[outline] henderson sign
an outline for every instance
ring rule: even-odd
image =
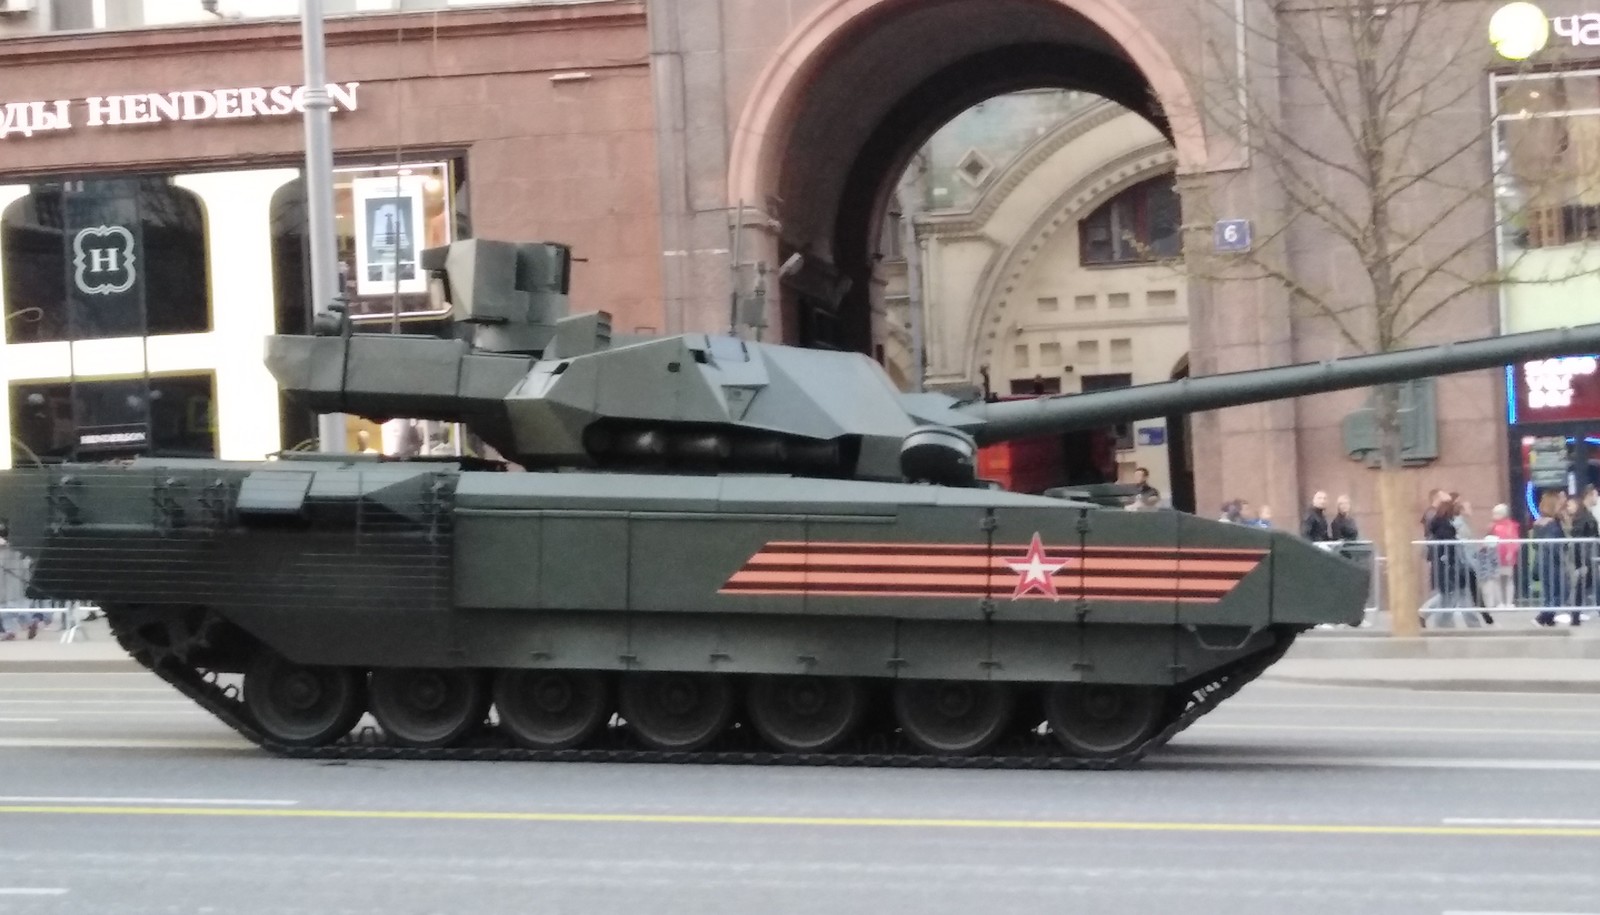
[[[77,126],[92,127],[145,125],[176,121],[200,121],[278,117],[304,112],[304,86],[270,86],[96,96],[78,100],[8,102],[0,106],[0,139],[19,134],[27,138],[36,134],[67,130]],[[334,112],[358,109],[357,81],[327,85]]]

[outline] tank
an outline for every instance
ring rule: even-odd
[[[1132,764],[1260,675],[1309,627],[1360,622],[1370,579],[1363,565],[1285,534],[1165,511],[1129,512],[1101,504],[1092,487],[1039,496],[1002,491],[978,478],[975,453],[990,442],[1600,350],[1600,324],[1072,396],[1006,402],[898,392],[870,358],[700,334],[642,337],[614,333],[604,313],[568,314],[568,248],[474,240],[423,253],[432,291],[451,318],[439,335],[363,334],[335,311],[306,335],[269,337],[265,363],[293,401],[319,412],[462,422],[504,460],[285,453],[257,462],[160,458],[40,465],[0,473],[0,510],[12,547],[30,558],[33,597],[98,603],[130,656],[261,747],[286,756],[527,759],[1108,768]]]

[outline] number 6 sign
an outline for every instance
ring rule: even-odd
[[[1249,220],[1239,219],[1219,220],[1214,226],[1214,248],[1217,253],[1230,253],[1248,251],[1251,246],[1251,228]]]

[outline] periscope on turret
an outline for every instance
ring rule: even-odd
[[[451,319],[441,335],[362,334],[335,312],[307,335],[269,337],[265,362],[292,401],[318,412],[461,422],[508,461],[285,453],[257,462],[143,458],[124,464],[51,463],[0,473],[0,516],[31,563],[34,596],[98,602],[130,655],[263,748],[285,755],[472,755],[481,757],[1109,767],[1133,763],[1263,672],[1308,627],[1361,621],[1369,571],[1289,536],[1169,512],[1112,512],[1067,490],[1045,497],[1000,491],[977,477],[977,448],[1012,438],[1487,367],[1600,347],[1600,328],[1548,332],[1081,395],[1002,403],[898,392],[870,358],[700,334],[644,337],[615,334],[605,313],[569,314],[570,251],[565,246],[473,240],[423,252],[433,294]],[[368,711],[380,725],[377,737],[350,734]]]

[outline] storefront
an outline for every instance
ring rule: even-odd
[[[300,61],[291,23],[246,23],[139,33],[6,40],[13,58],[0,115],[0,279],[5,333],[0,346],[0,424],[11,432],[0,466],[24,459],[111,459],[143,454],[251,459],[310,444],[315,418],[286,406],[261,360],[266,335],[305,332],[311,310],[302,161],[301,88],[291,81]],[[608,2],[510,10],[350,18],[329,23],[336,170],[335,203],[341,285],[361,331],[425,331],[439,326],[417,258],[421,250],[482,232],[495,238],[564,240],[597,266],[574,277],[576,307],[611,311],[620,327],[660,326],[656,202],[642,8],[632,3]],[[453,427],[394,420],[382,428],[351,418],[345,447],[399,453],[456,454],[469,445]],[[289,77],[248,86],[195,89],[193,73]],[[538,69],[540,61],[562,60],[560,71]],[[574,42],[573,30],[588,30],[590,41]]]
[[[1506,373],[1511,475],[1510,485],[1515,509],[1525,521],[1535,517],[1540,493],[1554,491],[1578,494],[1588,485],[1600,486],[1600,356],[1581,355],[1532,361],[1508,367]]]
[[[1536,68],[1520,68],[1490,75],[1494,120],[1495,189],[1501,212],[1497,262],[1509,281],[1500,287],[1501,326],[1508,333],[1542,330],[1600,321],[1600,70],[1587,61],[1555,62],[1582,48],[1563,48],[1552,41],[1548,59]],[[1574,355],[1510,365],[1505,370],[1510,507],[1524,523],[1536,516],[1540,493],[1555,491],[1577,494],[1587,485],[1600,485],[1600,365],[1595,355]],[[1569,17],[1555,17],[1550,35],[1558,38],[1571,32]]]

